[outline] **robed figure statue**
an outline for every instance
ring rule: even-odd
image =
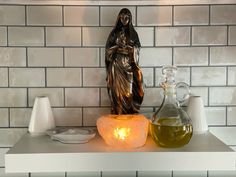
[[[106,76],[108,94],[111,102],[111,114],[129,114],[138,113],[144,96],[143,83],[143,78],[141,70],[138,64],[139,50],[141,46],[138,35],[133,26],[132,21],[132,17],[131,12],[126,8],[124,8],[119,12],[115,26],[109,35],[106,44],[105,55],[105,59],[107,78]]]

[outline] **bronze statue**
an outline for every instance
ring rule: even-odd
[[[107,80],[107,88],[112,107],[111,112],[113,114],[129,114],[138,113],[143,99],[144,93],[142,83],[143,83],[143,79],[141,70],[138,65],[139,50],[141,46],[139,41],[139,37],[132,24],[132,17],[131,13],[127,8],[123,8],[119,13],[116,24],[109,36],[107,40],[105,52],[105,60],[107,75],[106,82]]]

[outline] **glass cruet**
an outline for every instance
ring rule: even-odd
[[[163,147],[171,147],[169,148],[180,147],[186,145],[190,140],[192,136],[192,131],[193,131],[192,127],[191,120],[186,112],[182,109],[180,105],[182,105],[186,102],[190,92],[187,84],[183,82],[177,83],[175,82],[175,78],[177,70],[177,67],[173,66],[166,66],[161,70],[165,80],[161,84],[162,89],[163,87],[164,92],[164,96],[163,101],[159,109],[154,113],[150,126],[150,133],[154,141],[159,145]],[[180,96],[182,92],[182,99]]]

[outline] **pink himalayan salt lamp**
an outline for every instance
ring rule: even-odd
[[[97,121],[97,126],[99,134],[100,134],[106,143],[107,144],[111,146],[126,148],[135,148],[143,146],[146,142],[148,131],[149,122],[144,115],[135,115],[129,114],[127,115],[107,115],[100,117]]]

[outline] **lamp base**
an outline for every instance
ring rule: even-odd
[[[146,117],[140,114],[134,115],[130,114],[126,115],[114,115],[110,114],[112,115],[108,115],[100,117],[97,121],[97,126],[99,134],[101,135],[104,140],[108,145],[113,146],[125,148],[135,148],[143,146],[146,142],[148,131],[149,122],[146,118]]]

